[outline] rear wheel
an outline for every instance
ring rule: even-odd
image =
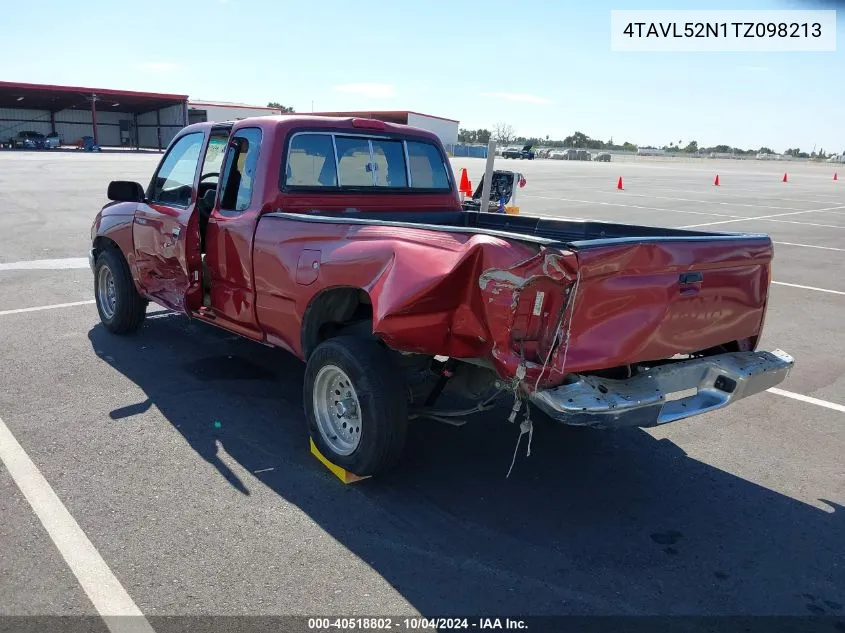
[[[353,336],[340,336],[323,342],[314,351],[307,362],[303,397],[309,434],[322,454],[331,462],[359,476],[370,476],[389,469],[400,457],[404,446],[408,423],[406,388],[389,355],[377,341]]]
[[[106,249],[98,255],[94,271],[96,304],[101,321],[108,330],[116,334],[129,334],[139,329],[145,317],[147,303],[137,292],[128,266],[122,254],[114,249]]]

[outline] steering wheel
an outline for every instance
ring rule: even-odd
[[[211,209],[206,207],[201,196],[198,206],[198,209],[202,217],[206,219],[210,218]],[[219,174],[215,172],[207,172],[209,173],[202,174],[199,180],[200,184],[205,180],[211,177],[219,177]],[[214,190],[217,188],[217,184],[214,184],[208,191]]]

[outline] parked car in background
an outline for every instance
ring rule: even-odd
[[[10,139],[10,144],[12,148],[19,149],[41,149],[44,145],[45,136],[39,132],[31,131],[20,131],[18,134]]]
[[[591,160],[592,156],[588,150],[582,149],[568,149],[564,150],[562,159],[566,160]]]
[[[530,144],[526,144],[521,149],[516,147],[511,147],[504,150],[502,154],[503,158],[520,159],[527,159],[532,160],[535,158],[535,154]]]
[[[601,162],[609,162],[611,161],[611,157],[610,153],[604,152],[596,154],[593,158],[593,160]]]
[[[554,150],[549,153],[549,158],[555,160],[564,160],[566,157],[566,152],[562,150]]]
[[[43,147],[46,149],[54,149],[59,147],[63,144],[63,140],[59,136],[57,133],[51,133],[46,136],[43,143]]]

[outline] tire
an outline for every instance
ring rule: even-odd
[[[107,249],[99,253],[96,260],[94,272],[94,287],[95,301],[102,324],[111,332],[120,335],[133,333],[141,327],[146,313],[147,302],[137,292],[127,263],[121,252],[115,249]]]
[[[407,391],[400,373],[395,367],[388,353],[376,340],[345,335],[329,339],[318,345],[308,360],[304,378],[303,397],[308,433],[322,454],[331,462],[358,476],[369,476],[388,471],[401,457],[406,439],[408,423]],[[347,408],[343,415],[326,396],[347,395],[337,406]],[[338,392],[347,388],[350,382],[352,388],[345,394]]]

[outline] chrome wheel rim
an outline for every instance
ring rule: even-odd
[[[108,320],[114,317],[116,306],[116,296],[113,276],[108,266],[102,266],[99,271],[97,279],[97,299],[98,305],[104,317]]]
[[[352,382],[345,372],[334,364],[322,367],[315,378],[312,405],[318,429],[322,438],[331,449],[340,455],[348,455],[355,451],[360,442],[362,427],[362,419],[360,403]]]

